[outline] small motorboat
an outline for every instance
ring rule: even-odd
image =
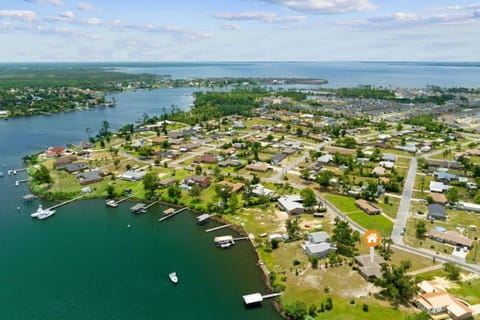
[[[176,272],[171,272],[173,273],[169,273],[169,277],[171,281],[175,284],[179,283],[178,282],[178,278]]]
[[[230,248],[232,246],[232,242],[228,242],[220,244],[220,247],[226,249],[226,248]]]

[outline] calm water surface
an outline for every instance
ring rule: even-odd
[[[116,96],[117,107],[37,117],[0,121],[0,170],[6,174],[0,181],[0,319],[14,320],[53,319],[269,319],[280,319],[269,301],[260,308],[245,310],[241,298],[243,294],[265,291],[254,251],[245,240],[230,250],[218,250],[213,243],[213,236],[229,232],[206,233],[196,224],[193,216],[188,211],[162,223],[157,222],[164,208],[155,205],[146,215],[136,216],[130,214],[131,203],[125,203],[116,209],[106,208],[102,200],[81,201],[58,209],[54,217],[44,221],[33,220],[29,216],[42,201],[36,200],[31,204],[21,204],[21,196],[30,192],[25,184],[15,187],[15,179],[26,178],[26,173],[19,173],[16,177],[6,175],[7,168],[21,168],[21,157],[52,145],[63,145],[67,142],[77,142],[86,138],[86,127],[96,133],[103,120],[108,120],[114,129],[127,122],[132,123],[146,112],[151,115],[161,113],[163,108],[175,104],[183,108],[192,103],[191,90],[174,89],[123,93]],[[181,282],[175,287],[166,276],[172,271],[176,271]]]

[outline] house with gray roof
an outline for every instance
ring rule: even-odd
[[[138,181],[142,179],[146,174],[146,172],[144,171],[140,171],[138,172],[129,170],[122,173],[118,176],[119,179],[129,181]]]
[[[447,216],[445,207],[439,204],[433,203],[428,205],[428,213],[427,217],[428,219],[445,220]]]
[[[316,232],[314,233],[310,233],[307,237],[307,239],[302,247],[304,248],[305,253],[309,256],[316,256],[320,258],[326,257],[330,252],[334,252],[338,248],[336,248],[335,244],[330,243],[329,235],[325,232]]]
[[[281,197],[277,200],[280,207],[288,213],[291,214],[303,214],[304,212],[304,207],[302,203],[303,201],[300,195],[287,195]]]

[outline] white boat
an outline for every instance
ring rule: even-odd
[[[55,213],[55,210],[43,209],[42,205],[40,204],[36,211],[33,213],[31,215],[32,218],[45,219],[49,217]]]
[[[3,172],[0,171],[0,177],[3,177],[4,176]]]
[[[225,243],[221,243],[220,246],[222,248],[229,248],[234,244],[231,242],[227,242]]]
[[[169,277],[171,281],[175,284],[179,283],[178,282],[178,278],[176,272],[171,272],[173,273],[169,273]]]
[[[41,214],[36,217],[40,220],[41,220],[45,219],[55,214],[55,210],[45,210],[44,213]]]

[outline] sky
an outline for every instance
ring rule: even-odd
[[[91,0],[0,0],[0,62],[147,61],[480,61],[480,2],[457,0],[171,0]]]

